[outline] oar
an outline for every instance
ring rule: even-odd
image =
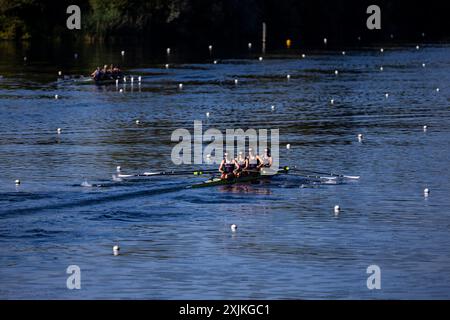
[[[138,174],[119,174],[116,176],[120,178],[139,177],[162,176],[165,175],[200,175],[217,172],[217,170],[213,170],[209,169],[209,170],[183,171],[170,171],[150,172],[146,172]]]
[[[321,175],[329,175],[335,177],[339,177],[349,179],[358,179],[361,177],[359,176],[355,176],[339,174],[322,172],[305,169],[299,169],[295,167],[294,168],[290,170],[292,170],[300,172],[308,172]]]

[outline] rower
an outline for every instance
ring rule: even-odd
[[[245,168],[244,167],[244,171],[247,171],[248,174],[257,174],[263,165],[263,161],[262,160],[258,155],[254,153],[252,148],[249,148],[249,153],[247,157],[247,164]]]
[[[97,67],[95,71],[91,74],[91,77],[95,80],[100,80],[100,67]]]
[[[264,151],[264,153],[261,158],[262,160],[262,167],[267,168],[272,166],[272,159],[271,152],[269,148],[266,148]]]
[[[221,163],[219,167],[219,171],[221,172],[221,179],[232,179],[234,176],[234,170],[240,167],[237,164],[234,159],[230,158],[226,152],[224,154],[224,158]]]
[[[247,160],[242,151],[241,150],[238,154],[237,159],[236,157],[235,161],[238,166],[238,167],[234,172],[237,177],[241,177],[239,176],[243,175],[243,171],[246,166],[247,162]]]

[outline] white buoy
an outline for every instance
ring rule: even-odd
[[[327,38],[324,38],[323,41],[323,42],[326,46],[327,42]]]
[[[390,34],[390,38],[393,39],[394,37],[394,35],[392,34]]]
[[[424,133],[426,130],[427,132],[427,127],[428,129],[427,125],[424,125],[423,128]]]
[[[211,156],[212,155],[208,154],[205,156],[209,159]]]
[[[425,37],[425,33],[422,32],[421,36],[422,34],[422,37]]]
[[[426,67],[426,64],[424,63],[422,63],[422,67]]]
[[[358,35],[357,40],[360,41],[361,39],[360,35],[359,37]]]
[[[304,54],[302,54],[301,57],[304,58],[307,56]]]
[[[166,49],[167,55],[170,55],[171,49],[169,48]]]
[[[58,71],[58,75],[61,76],[62,76],[62,71]]]
[[[56,100],[60,97],[56,94],[54,97]]]
[[[334,103],[334,99],[331,99],[330,102],[331,105],[335,104]]]
[[[57,128],[57,134],[61,134],[62,130],[61,128]]]
[[[22,59],[25,61],[27,61],[27,57],[26,56]]]
[[[180,90],[183,88],[183,84],[181,82],[178,86]]]
[[[291,74],[287,74],[287,76],[286,76],[288,80],[289,80],[291,76],[289,75]]]
[[[429,196],[430,192],[429,188],[425,188],[424,191],[424,195],[425,197]]]
[[[18,179],[15,180],[15,185],[20,185],[21,183],[22,182]]]
[[[130,79],[132,84],[133,82],[134,84],[134,77],[132,75]]]
[[[121,93],[123,93],[123,89],[122,88],[118,91]]]
[[[74,53],[74,59],[78,59],[78,53]]]
[[[142,77],[140,76],[138,76],[138,82],[140,83],[142,79]]]
[[[136,120],[135,122],[136,124],[140,124],[140,120]]]
[[[438,88],[436,88],[436,92],[439,92],[441,90]]]
[[[342,51],[342,55],[346,55],[346,52],[344,51]]]
[[[117,87],[119,83],[119,80],[117,79],[115,80],[116,86]]]
[[[206,112],[206,117],[209,118],[210,114],[209,112]]]
[[[113,254],[114,256],[118,256],[119,255],[120,249],[119,245],[114,245],[113,248]]]
[[[165,68],[168,69],[169,68],[169,64],[165,64]]]
[[[214,60],[213,63],[216,64],[217,64],[217,60]]]
[[[117,172],[121,172],[121,166],[117,166],[116,169]]]
[[[383,53],[384,51],[383,47],[382,49],[381,47],[380,52]]]
[[[359,142],[362,142],[363,138],[363,134],[358,134],[357,137]]]
[[[262,61],[263,59],[264,58],[260,56],[259,59],[259,61]]]
[[[273,111],[275,110],[275,106],[273,104],[271,107],[272,112]]]
[[[416,50],[419,50],[420,49],[419,45],[416,45]]]
[[[383,71],[384,69],[382,65],[380,68],[380,71]]]
[[[125,55],[125,51],[122,50],[121,53],[122,57],[123,56]]]
[[[237,225],[236,224],[232,224],[230,227],[232,232],[236,232],[237,228]]]
[[[234,84],[237,85],[238,83],[238,79],[234,79]]]
[[[338,73],[338,70],[335,70],[334,73],[336,75],[338,75],[339,71]]]
[[[340,211],[340,206],[339,205],[335,205],[334,207],[334,211],[337,215]]]
[[[248,49],[251,49],[252,47],[252,43],[248,43]]]
[[[292,145],[288,144],[286,145],[286,149],[288,149],[289,150],[291,146]]]
[[[386,100],[389,96],[389,94],[387,92],[385,95]]]

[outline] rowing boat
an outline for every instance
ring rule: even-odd
[[[264,179],[269,179],[273,176],[271,175],[252,174],[247,176],[236,178],[230,179],[212,178],[200,183],[194,184],[189,187],[194,188],[198,188],[215,186],[224,185],[229,185],[241,183],[255,182]]]

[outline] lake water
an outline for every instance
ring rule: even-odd
[[[303,60],[299,51],[266,56],[262,62],[252,55],[218,60],[214,65],[209,57],[199,58],[154,56],[128,48],[123,58],[119,48],[84,49],[76,60],[67,50],[34,50],[3,45],[0,55],[0,270],[0,299],[110,299],[127,298],[150,299],[318,299],[450,298],[450,103],[450,47],[446,45],[426,45],[417,50],[413,44],[387,47],[382,54],[378,48],[348,49],[345,56],[340,51],[308,52]],[[119,164],[125,174],[179,167],[171,163],[171,131],[180,128],[192,129],[194,120],[203,120],[203,128],[253,128],[280,129],[281,164],[361,176],[360,180],[335,183],[309,184],[295,176],[279,176],[266,183],[196,189],[185,188],[207,178],[185,176],[112,180]],[[142,85],[127,83],[121,94],[115,85],[99,86],[68,80],[57,81],[57,71],[70,75],[88,74],[97,64],[120,63],[129,74],[142,77]],[[68,290],[66,284],[68,265],[78,265],[81,270],[81,290]],[[381,270],[381,290],[368,290],[366,268],[376,264]],[[111,254],[115,243],[121,246],[120,256]],[[239,225],[236,233],[229,230],[232,223]],[[337,203],[342,211],[336,216],[333,209]],[[365,135],[362,143],[356,138],[359,133]],[[432,191],[425,198],[424,187]]]

